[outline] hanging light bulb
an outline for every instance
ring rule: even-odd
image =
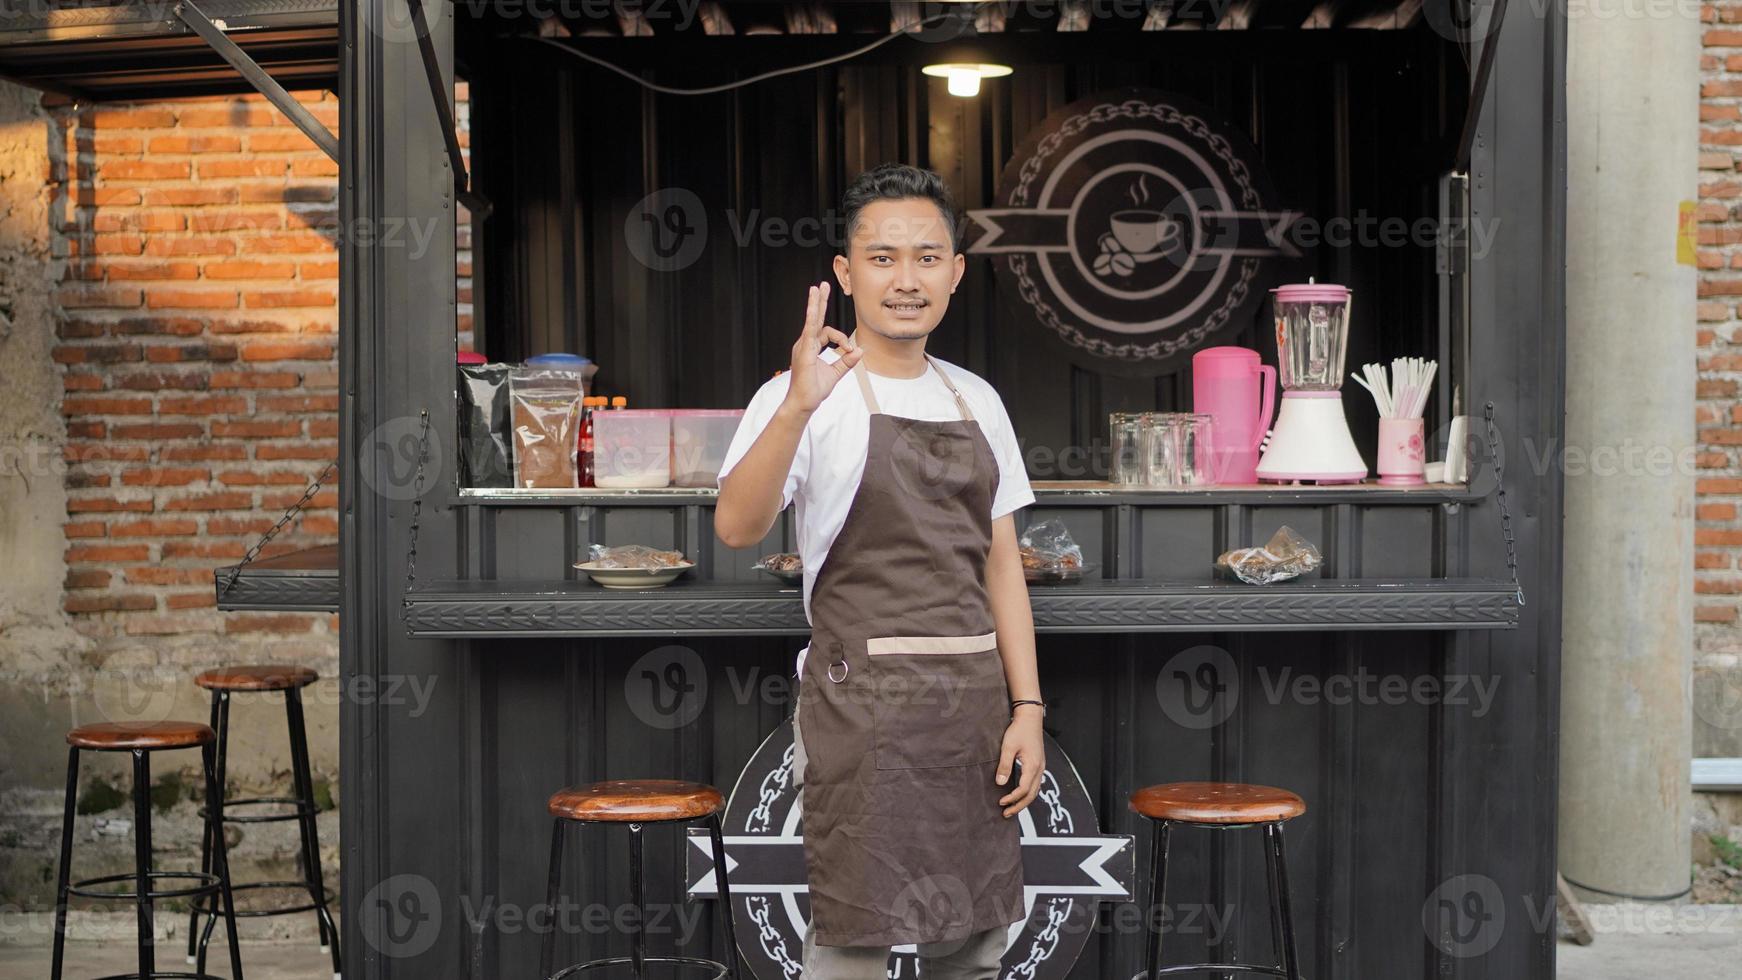
[[[928,76],[946,78],[949,93],[959,97],[972,97],[980,93],[981,79],[1012,75],[1012,68],[1004,65],[981,63],[942,63],[924,66],[921,71]]]

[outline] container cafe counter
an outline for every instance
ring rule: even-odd
[[[708,491],[524,495],[463,491],[453,477],[455,324],[470,299],[480,348],[498,362],[567,349],[595,359],[605,393],[628,392],[635,406],[738,407],[787,355],[805,285],[826,275],[827,250],[733,239],[727,208],[793,218],[817,214],[858,170],[892,158],[938,169],[968,208],[989,206],[1019,145],[1052,113],[1098,93],[1138,87],[1190,96],[1251,138],[1286,204],[1308,215],[1485,221],[1483,239],[1399,248],[1322,244],[1285,262],[1279,281],[1343,282],[1357,294],[1348,363],[1432,355],[1447,379],[1428,415],[1432,434],[1458,409],[1499,433],[1466,486],[1143,491],[1041,482],[1018,524],[1061,518],[1100,573],[1078,584],[1031,588],[1054,763],[1068,801],[1034,810],[1036,823],[1127,841],[1104,863],[1115,886],[1148,866],[1148,840],[1125,800],[1138,786],[1175,780],[1232,779],[1293,788],[1309,807],[1290,827],[1290,875],[1304,975],[1323,980],[1553,977],[1561,477],[1537,458],[1562,435],[1564,32],[1559,11],[1515,10],[1495,32],[1444,31],[1443,5],[1229,4],[1227,30],[1150,30],[1099,22],[1083,33],[991,15],[975,44],[1016,71],[959,101],[918,73],[950,44],[898,39],[852,62],[769,80],[711,101],[658,96],[559,49],[573,47],[665,84],[703,84],[848,52],[868,40],[852,18],[888,24],[891,4],[821,4],[843,24],[839,36],[798,36],[813,5],[723,4],[742,29],[762,17],[786,37],[652,30],[651,37],[536,37],[501,5],[423,4],[425,45],[404,0],[360,0],[340,6],[341,220],[369,227],[433,219],[441,230],[421,252],[349,235],[341,243],[341,540],[337,575],[293,558],[253,563],[226,598],[260,608],[289,593],[339,606],[343,679],[382,693],[415,676],[429,699],[355,698],[341,706],[343,897],[348,976],[486,980],[535,974],[540,938],[524,915],[544,900],[551,791],[605,778],[684,778],[732,788],[735,806],[759,800],[758,750],[781,733],[792,706],[790,673],[806,627],[798,593],[749,568],[764,553],[792,550],[787,517],[753,550],[719,545]],[[993,380],[1030,446],[1087,445],[1112,411],[1189,406],[1182,371],[1147,376],[1070,366],[998,298],[1007,269],[978,254],[931,352]],[[1240,835],[1180,835],[1170,873],[1170,962],[1228,956],[1271,963],[1263,859]],[[1138,972],[1143,944],[1128,902],[1102,892],[1084,928],[1022,977],[1121,980]],[[696,264],[666,273],[630,258],[623,237],[640,201],[670,188],[690,189],[718,221]],[[1260,543],[1284,523],[1317,544],[1326,562],[1313,578],[1266,589],[1215,580],[1210,564],[1221,549]],[[570,567],[593,541],[681,549],[699,565],[665,589],[625,594],[595,587]],[[578,903],[621,903],[630,892],[621,840],[588,833],[571,838],[563,879]],[[697,848],[658,834],[648,841],[648,901],[683,910]],[[562,938],[561,962],[627,952],[623,936],[579,926]],[[461,207],[476,259],[470,295],[457,290],[453,237]],[[786,926],[744,915],[738,937],[746,950],[791,939]],[[456,76],[469,82],[470,142],[454,139],[448,109]],[[402,448],[430,418],[433,463],[420,484]],[[1262,314],[1214,339],[1266,352]],[[664,723],[664,709],[705,686],[694,713]],[[722,942],[703,914],[691,950]],[[1372,416],[1351,421],[1371,462]]]

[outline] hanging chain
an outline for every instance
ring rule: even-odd
[[[1524,591],[1520,583],[1515,541],[1504,478],[1503,464],[1500,455],[1494,403],[1490,401],[1485,404],[1484,416],[1487,432],[1489,459],[1494,468],[1497,484],[1497,499],[1501,521],[1501,528],[1507,555],[1507,565],[1518,603],[1521,608],[1526,604]]]
[[[409,531],[409,543],[406,564],[406,592],[410,591],[415,582],[415,570],[421,513],[421,505],[425,482],[425,467],[429,454],[430,417],[427,409],[419,411],[421,424],[414,481],[414,493]]]
[[[327,465],[303,493],[245,554],[241,562],[231,568],[220,595],[227,596],[234,587],[242,571],[255,560],[268,543],[297,517],[312,498],[318,494],[330,477],[338,469],[336,460]]]

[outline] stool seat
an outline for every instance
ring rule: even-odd
[[[617,780],[564,789],[552,794],[548,806],[553,816],[576,821],[637,823],[695,819],[717,813],[725,803],[718,789],[705,784],[672,780]]]
[[[67,744],[78,748],[103,751],[118,750],[164,750],[203,746],[214,742],[216,737],[212,728],[205,724],[181,721],[162,721],[158,722],[108,722],[83,725],[71,730],[66,737]]]
[[[1285,789],[1254,784],[1211,782],[1183,782],[1148,786],[1133,793],[1128,804],[1132,811],[1150,819],[1207,824],[1244,825],[1267,823],[1294,818],[1305,813],[1307,807],[1301,797]]]
[[[247,665],[212,669],[201,673],[195,679],[196,685],[208,690],[239,691],[282,691],[305,687],[318,679],[318,673],[309,668],[290,665]]]

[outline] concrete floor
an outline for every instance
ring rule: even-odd
[[[1678,980],[1736,980],[1737,960],[1742,953],[1742,906],[1704,906],[1691,908],[1725,910],[1713,915],[1703,914],[1669,923],[1642,919],[1628,923],[1619,916],[1596,923],[1599,933],[1596,943],[1582,948],[1563,941],[1557,947],[1558,980],[1638,980],[1649,977],[1672,977]],[[329,961],[312,941],[291,943],[254,941],[244,943],[243,953],[249,980],[331,980]],[[130,934],[124,942],[117,936],[106,942],[68,942],[66,971],[71,978],[126,973],[137,968]],[[46,978],[49,973],[51,948],[28,937],[28,944],[0,944],[0,978]],[[185,970],[179,941],[167,935],[159,943],[158,969]],[[228,976],[228,957],[215,941],[208,967],[215,975]]]

